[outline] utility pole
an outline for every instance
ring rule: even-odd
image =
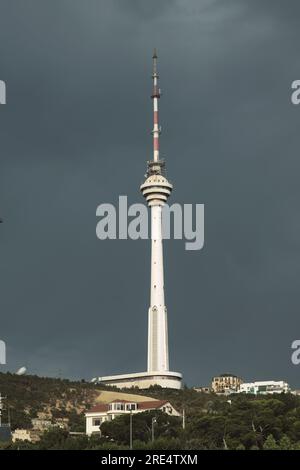
[[[10,408],[9,405],[7,409],[8,413],[8,425],[10,428],[11,424],[11,417],[10,412]]]
[[[186,420],[185,407],[183,407],[182,414],[182,429],[185,430]]]
[[[1,394],[0,392],[0,428],[2,424],[2,412],[4,408],[3,401],[3,400],[7,398],[5,396],[4,398]]]
[[[151,425],[152,431],[152,441],[153,443],[155,438],[154,429],[154,424],[158,423],[157,422],[157,421],[156,417],[153,417],[152,420],[152,427]]]
[[[133,446],[133,430],[132,415],[132,410],[130,410],[130,450],[132,450]]]

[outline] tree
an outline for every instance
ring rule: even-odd
[[[64,448],[65,441],[67,440],[68,436],[68,432],[65,430],[58,428],[52,428],[44,433],[39,443],[38,444],[39,449],[42,450],[47,450],[58,449],[60,450]]]
[[[12,430],[19,429],[30,429],[32,426],[31,420],[29,415],[27,414],[22,410],[13,409],[10,413],[11,417],[11,426]]]
[[[269,434],[263,445],[263,449],[266,450],[277,450],[278,448],[278,447],[274,438],[272,434]]]
[[[246,449],[244,445],[243,444],[239,444],[236,448],[236,450],[245,450]]]
[[[279,446],[281,450],[293,450],[293,447],[291,441],[288,436],[285,435],[280,439]]]
[[[133,440],[137,440],[145,442],[151,440],[152,422],[152,418],[156,417],[155,430],[155,438],[163,437],[172,438],[172,437],[176,438],[181,432],[181,420],[176,417],[170,416],[158,410],[156,411],[149,411],[132,415],[133,429]],[[130,416],[127,413],[126,415],[120,416],[111,421],[104,422],[101,426],[102,436],[107,436],[107,438],[121,444],[129,445]]]

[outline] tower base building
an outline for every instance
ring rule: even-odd
[[[161,372],[148,372],[134,373],[101,377],[97,378],[97,383],[109,386],[114,386],[121,389],[124,388],[128,388],[137,387],[141,389],[146,389],[154,385],[160,386],[164,388],[181,389],[182,385],[182,376],[180,373],[167,371],[163,373]]]

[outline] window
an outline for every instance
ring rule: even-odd
[[[94,418],[93,421],[93,426],[100,426],[102,421],[101,418]]]
[[[127,403],[126,408],[127,411],[131,411],[136,410],[136,404],[130,403],[132,404],[128,404]]]
[[[124,410],[124,404],[120,403],[116,403],[115,406],[115,410]]]

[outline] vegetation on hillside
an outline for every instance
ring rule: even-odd
[[[66,379],[46,378],[35,376],[19,376],[15,374],[7,373],[0,373],[0,391],[3,396],[8,397],[5,401],[5,409],[3,415],[3,422],[10,421],[12,430],[17,428],[28,429],[32,427],[31,419],[36,418],[38,413],[43,413],[45,418],[54,421],[58,418],[67,418],[69,421],[69,426],[72,431],[84,431],[84,413],[94,401],[99,391],[104,388],[99,386],[94,386],[89,383],[81,382],[73,382]]]
[[[219,396],[197,392],[193,389],[173,390],[151,387],[145,394],[154,398],[169,400],[181,414],[184,408],[186,417],[185,430],[181,418],[171,417],[159,411],[150,411],[132,416],[133,428],[133,447],[137,449],[176,449],[180,450],[199,449],[300,449],[300,397],[289,394],[258,396],[243,395]],[[99,390],[107,388],[84,383],[65,380],[24,376],[20,377],[10,374],[0,374],[0,392],[8,397],[8,403],[11,411],[12,427],[31,427],[31,419],[39,412],[48,413],[54,422],[57,417],[68,416],[71,431],[83,431],[84,427],[83,413],[93,402]],[[125,415],[110,422],[103,423],[101,427],[101,436],[71,436],[66,430],[52,429],[44,433],[40,442],[33,444],[26,442],[8,443],[1,445],[5,449],[129,449],[129,416]],[[155,442],[152,442],[152,420],[155,416],[154,427]],[[134,388],[133,393],[141,394],[145,393]]]

